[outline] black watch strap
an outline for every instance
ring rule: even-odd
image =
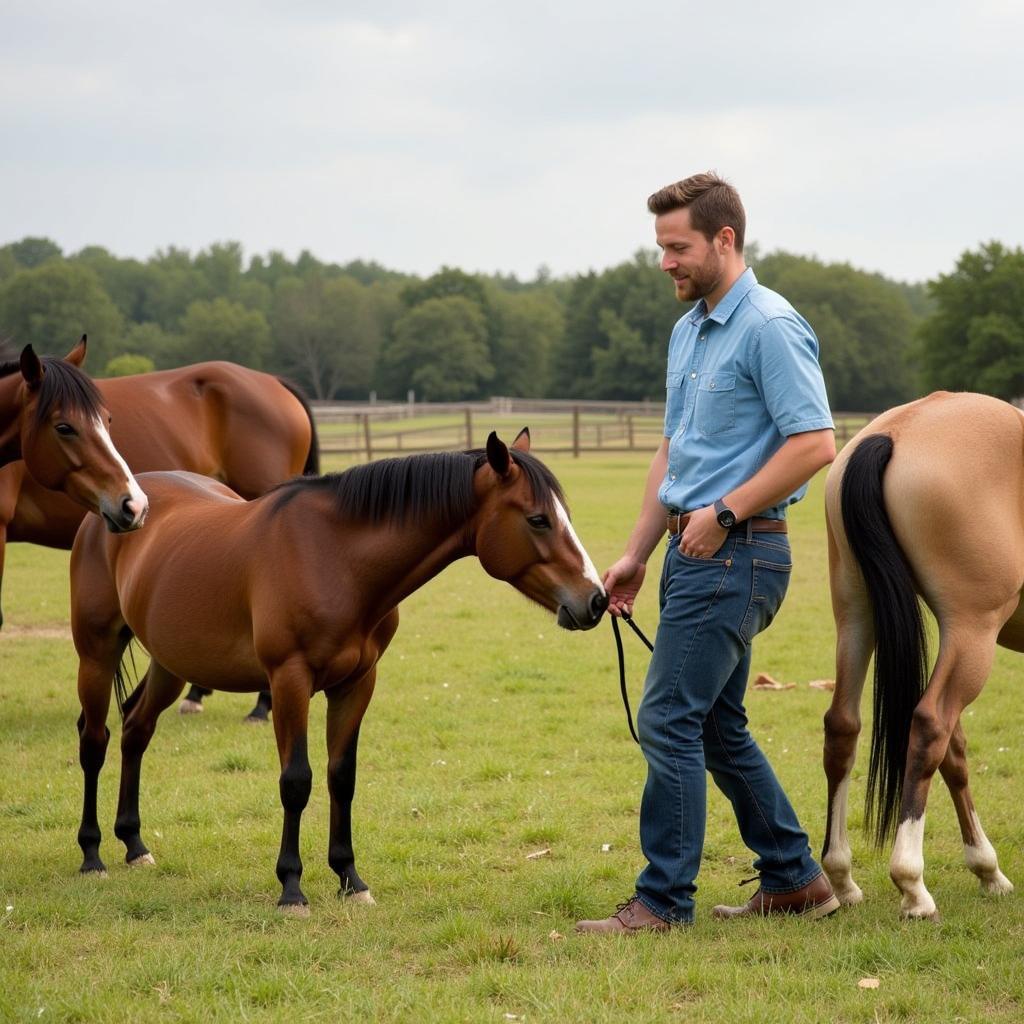
[[[723,529],[730,529],[736,524],[737,520],[735,513],[726,506],[723,499],[719,499],[715,502],[714,507],[718,523]]]

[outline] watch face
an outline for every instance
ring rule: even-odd
[[[724,528],[730,528],[736,524],[736,515],[730,510],[726,509],[720,513],[717,517],[719,525]]]

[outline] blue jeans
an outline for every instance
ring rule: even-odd
[[[640,812],[640,845],[649,863],[637,879],[636,890],[643,904],[656,915],[671,922],[688,923],[694,919],[695,882],[702,855],[706,818],[706,769],[731,802],[744,843],[758,855],[754,863],[764,892],[786,893],[803,887],[821,872],[812,857],[807,836],[764,755],[748,731],[743,701],[750,664],[752,639],[772,622],[787,590],[792,564],[787,536],[780,533],[752,533],[741,531],[731,533],[713,558],[695,559],[680,553],[678,535],[669,539],[660,588],[661,617],[637,719],[638,733],[649,770]]]

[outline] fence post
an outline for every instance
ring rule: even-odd
[[[371,441],[370,418],[369,413],[364,413],[362,417],[364,430],[364,435],[367,458],[368,462],[372,460],[372,446]]]
[[[573,406],[572,434],[573,438],[573,456],[578,458],[580,454],[580,412],[578,404]]]
[[[467,449],[473,449],[472,419],[472,413],[471,408],[467,406],[465,410],[465,423],[466,445]]]
[[[626,420],[627,424],[628,450],[635,450],[634,435],[634,422],[633,417],[630,413]]]

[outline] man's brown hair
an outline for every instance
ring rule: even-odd
[[[647,205],[650,212],[659,215],[683,208],[689,209],[691,225],[709,241],[725,226],[731,227],[735,235],[735,247],[738,253],[743,251],[745,228],[745,211],[738,193],[732,185],[713,172],[697,174],[658,190],[648,198]]]

